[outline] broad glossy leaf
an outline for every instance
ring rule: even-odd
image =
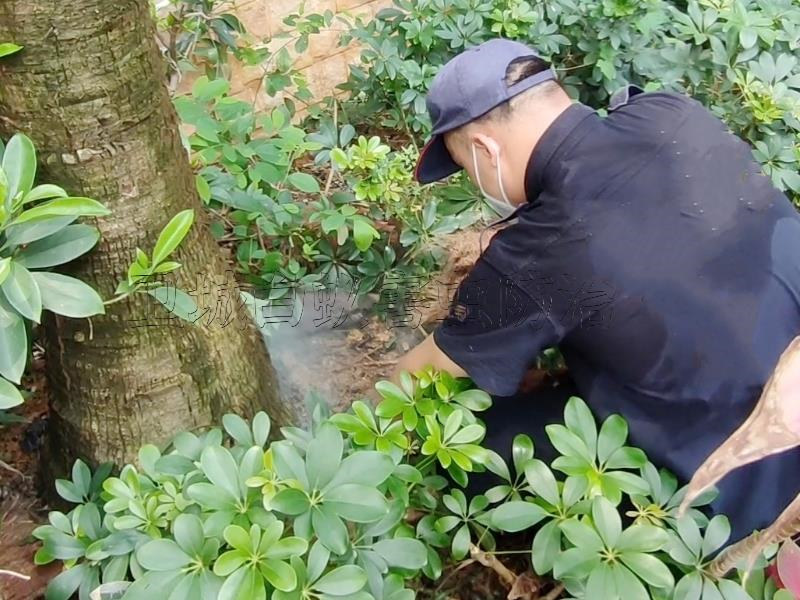
[[[23,403],[24,399],[18,389],[13,384],[1,377],[0,378],[0,410],[3,410],[15,407]]]
[[[592,504],[592,517],[596,528],[607,548],[614,548],[622,532],[622,525],[620,516],[614,505],[606,499],[602,497],[597,497]]]
[[[548,516],[545,510],[541,507],[530,502],[520,501],[511,501],[501,505],[492,511],[491,522],[494,527],[503,531],[510,532],[518,532],[529,528],[535,525]]]
[[[383,539],[373,544],[373,550],[379,554],[387,563],[391,567],[396,567],[405,569],[416,570],[420,569],[426,564],[427,558],[427,552],[424,544],[415,539],[409,538]]]
[[[532,546],[532,559],[534,567],[536,573],[543,575],[548,573],[553,569],[554,563],[561,550],[561,545],[562,535],[557,521],[552,521],[544,525],[536,534]]]
[[[5,297],[14,309],[27,319],[39,323],[42,307],[42,300],[39,288],[31,273],[21,265],[12,262],[11,272],[0,286]]]
[[[344,484],[326,492],[324,496],[324,505],[344,519],[358,523],[368,523],[376,521],[382,518],[387,514],[389,509],[384,495],[378,490],[373,487],[356,484]]]
[[[25,324],[23,318],[7,303],[0,297],[0,375],[13,382],[19,384],[25,367],[28,353],[28,345]]]
[[[623,418],[618,415],[612,415],[602,424],[598,440],[598,460],[603,463],[625,444],[628,434],[628,429],[627,424]]]
[[[323,506],[324,507],[314,507],[311,511],[311,520],[314,532],[323,545],[335,554],[342,555],[347,551],[348,545],[348,531],[342,519]]]
[[[32,142],[25,134],[15,134],[8,143],[3,156],[2,165],[8,182],[7,199],[13,201],[17,194],[26,195],[32,188],[36,172],[36,152]]]
[[[717,515],[709,522],[704,535],[702,546],[702,553],[703,557],[707,557],[723,546],[730,536],[731,528],[728,519],[723,515]]]
[[[670,571],[664,563],[653,555],[642,553],[624,553],[621,557],[622,562],[629,568],[640,578],[652,586],[659,588],[671,588],[675,584],[673,576]]]
[[[8,227],[5,232],[9,244],[15,246],[27,244],[54,234],[75,221],[79,217],[75,216],[59,216]]]
[[[49,582],[45,595],[45,600],[69,600],[78,589],[84,577],[87,575],[90,568],[88,563],[81,563],[65,570]]]
[[[87,317],[105,313],[105,308],[102,299],[96,291],[88,285],[80,280],[57,273],[43,272],[33,272],[32,275],[41,293],[41,301],[44,308],[60,315],[75,318]]]
[[[68,197],[68,195],[64,189],[56,185],[50,184],[43,184],[35,187],[28,193],[24,197],[23,202],[28,203],[53,198]]]
[[[598,434],[595,420],[587,404],[581,399],[577,397],[571,397],[566,405],[564,414],[566,426],[583,440],[589,450],[594,453],[596,447]]]
[[[345,458],[327,487],[335,487],[342,484],[351,483],[375,487],[383,483],[392,473],[395,469],[394,463],[389,455],[377,451],[361,450]]]
[[[556,506],[560,505],[560,496],[556,479],[552,472],[543,461],[533,459],[529,462],[525,469],[525,475],[527,483],[535,493],[551,505]]]
[[[189,231],[194,221],[194,211],[190,208],[177,213],[164,228],[161,232],[153,250],[153,257],[152,262],[155,266],[165,260],[181,243]]]
[[[341,465],[344,443],[340,430],[333,423],[325,423],[320,427],[315,436],[308,445],[306,457],[306,471],[310,486],[315,489],[322,489],[330,482]]]
[[[204,538],[202,523],[196,515],[185,513],[179,515],[175,520],[173,526],[173,532],[176,542],[182,550],[190,556],[195,557],[201,554],[203,548]]]
[[[95,200],[83,197],[69,197],[67,198],[60,198],[40,204],[21,213],[12,223],[16,225],[29,222],[41,220],[46,218],[60,216],[73,216],[96,217],[107,216],[112,213],[101,204]]]
[[[191,559],[173,540],[165,539],[158,539],[147,542],[138,549],[136,555],[138,561],[141,566],[148,570],[155,571],[169,571],[179,569],[190,563]]]
[[[363,569],[355,565],[345,565],[335,569],[324,575],[311,586],[319,592],[333,596],[342,597],[354,594],[363,588],[367,581],[367,576]]]
[[[229,450],[220,446],[210,446],[203,450],[201,457],[201,464],[204,472],[211,482],[224,490],[230,495],[240,499],[243,490],[240,488],[237,465]]]
[[[67,226],[56,233],[32,243],[22,250],[14,260],[28,269],[39,269],[66,263],[84,254],[94,247],[100,236],[99,231],[93,227],[81,224]]]
[[[294,187],[299,190],[306,193],[319,193],[320,189],[319,182],[311,175],[304,173],[292,173],[288,178],[288,182]]]
[[[297,585],[297,576],[295,572],[288,563],[281,561],[268,559],[261,562],[259,566],[261,573],[270,584],[278,590],[283,591],[292,591]]]

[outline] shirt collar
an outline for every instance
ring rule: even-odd
[[[567,141],[578,128],[588,117],[596,114],[594,109],[580,103],[574,103],[558,116],[545,131],[532,152],[526,169],[525,180],[525,188],[526,196],[529,202],[535,199],[543,189],[545,177],[549,167],[558,156],[568,149]]]

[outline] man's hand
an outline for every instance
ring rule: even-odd
[[[438,348],[431,333],[423,342],[422,342],[403,356],[398,362],[392,377],[393,380],[397,381],[400,372],[405,371],[414,372],[428,366],[433,366],[434,368],[447,371],[455,377],[467,377],[467,373]]]

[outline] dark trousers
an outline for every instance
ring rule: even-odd
[[[512,448],[513,440],[517,434],[526,434],[532,439],[534,446],[534,457],[550,464],[558,455],[546,435],[545,427],[550,424],[563,424],[565,405],[571,396],[579,395],[573,383],[569,380],[562,380],[558,385],[546,384],[532,392],[522,392],[510,397],[494,397],[491,409],[476,415],[485,423],[487,431],[482,445],[498,453],[506,462],[513,473]],[[500,479],[490,472],[470,474],[468,490],[469,495],[479,494],[500,483]]]

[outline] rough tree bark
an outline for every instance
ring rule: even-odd
[[[197,221],[176,259],[185,265],[171,283],[189,292],[197,289],[196,302],[210,312],[196,325],[174,326],[155,321],[167,314],[144,293],[108,307],[107,315],[83,321],[52,317],[45,326],[47,368],[51,397],[49,456],[63,466],[77,455],[93,461],[130,461],[142,442],[162,442],[181,429],[194,429],[216,422],[227,411],[249,414],[265,408],[277,425],[291,421],[293,414],[278,398],[276,380],[264,346],[250,319],[235,318],[227,326],[220,322],[236,303],[224,258],[206,227],[188,159],[180,140],[176,115],[164,84],[164,67],[154,39],[155,29],[146,0],[0,0],[0,41],[25,45],[24,51],[0,62],[0,134],[7,138],[16,130],[29,134],[38,149],[41,180],[60,184],[72,194],[96,198],[112,210],[112,215],[97,222],[102,234],[100,245],[86,258],[67,269],[110,299],[138,246],[150,251],[161,229],[179,210],[195,207]]]

